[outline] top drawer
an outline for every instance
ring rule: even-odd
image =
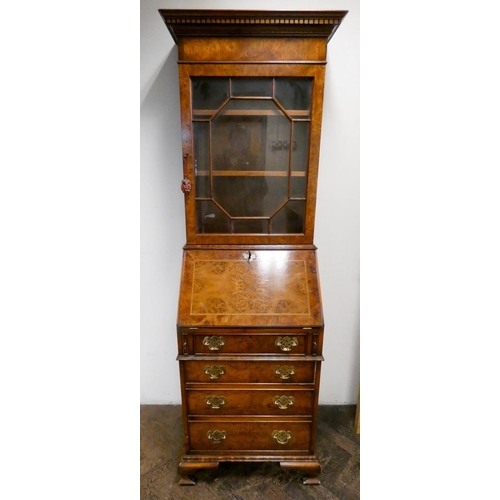
[[[247,354],[292,354],[305,355],[307,348],[307,334],[292,334],[281,335],[273,334],[236,334],[194,335],[194,354]]]
[[[286,355],[291,356],[320,355],[322,350],[322,333],[321,329],[305,327],[301,329],[270,329],[262,330],[242,328],[238,329],[211,329],[179,328],[179,354],[184,355],[222,356],[229,355]]]

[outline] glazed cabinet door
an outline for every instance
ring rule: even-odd
[[[231,66],[232,71],[227,77],[223,68],[204,66],[197,71],[193,65],[188,65],[181,89],[183,131],[184,175],[191,189],[186,194],[186,208],[188,243],[194,244],[205,243],[312,243],[315,195],[317,179],[317,154],[319,139],[318,115],[321,111],[322,91],[323,67],[282,68],[283,76],[260,76],[253,73],[264,73],[261,68]]]

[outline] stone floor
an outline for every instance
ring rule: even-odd
[[[283,499],[303,500],[314,499],[358,500],[360,496],[360,438],[353,430],[356,406],[319,406],[317,437],[317,455],[322,466],[321,485],[307,486],[302,485],[303,472],[297,471],[283,471],[277,463],[221,463],[217,469],[200,470],[195,474],[196,486],[179,486],[177,468],[182,447],[183,436],[181,407],[176,405],[142,405],[141,410],[141,441],[140,450],[141,500],[188,499],[276,500]]]

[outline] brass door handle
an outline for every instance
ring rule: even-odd
[[[279,430],[274,430],[272,433],[272,437],[280,444],[286,444],[291,440],[292,436],[292,435],[291,431]]]
[[[203,340],[203,345],[208,347],[210,350],[215,351],[220,350],[226,343],[225,339],[223,337],[213,335],[215,336],[206,336]]]
[[[294,403],[294,397],[290,396],[282,395],[284,396],[276,396],[274,399],[274,404],[278,406],[280,410],[284,410],[288,409],[288,407],[293,405]]]
[[[292,366],[288,366],[285,365],[281,366],[276,366],[274,372],[277,375],[282,379],[285,380],[290,378],[290,376],[295,374],[295,368]]]
[[[224,373],[225,375],[225,367],[223,366],[219,366],[215,365],[209,366],[208,365],[204,367],[204,373],[210,377],[210,379],[215,380],[219,379]]]
[[[187,165],[186,165],[189,154],[190,153],[186,152],[183,155],[184,160],[183,163],[184,177],[181,183],[181,189],[184,194],[186,194],[190,193],[192,189],[192,185],[190,181],[187,177]]]
[[[226,404],[226,398],[222,396],[219,396],[216,395],[212,396],[207,396],[205,399],[205,403],[211,407],[211,409],[219,410],[222,406]]]
[[[278,337],[275,342],[275,345],[279,347],[282,351],[291,351],[293,347],[299,346],[298,345],[298,341],[296,337],[292,337],[286,336],[284,337]]]
[[[226,439],[227,435],[227,432],[223,430],[222,431],[216,430],[209,430],[207,433],[207,438],[211,440],[215,443],[217,444]]]

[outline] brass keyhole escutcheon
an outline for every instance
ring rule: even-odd
[[[223,366],[219,366],[215,365],[209,366],[208,365],[204,367],[204,373],[210,377],[210,379],[215,380],[219,379],[221,376],[225,374],[225,367]]]
[[[215,336],[206,336],[203,341],[203,345],[208,347],[210,350],[215,351],[219,350],[226,344],[225,339],[221,336],[217,336],[213,335]]]
[[[283,445],[288,443],[291,439],[292,435],[291,431],[279,430],[275,430],[272,432],[272,436],[278,443]]]
[[[299,346],[298,345],[298,341],[296,337],[292,337],[286,336],[284,337],[278,337],[275,342],[275,345],[279,347],[282,351],[291,351],[293,347]]]

